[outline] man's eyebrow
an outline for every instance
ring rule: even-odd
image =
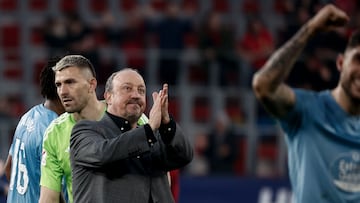
[[[67,82],[73,82],[77,80],[74,78],[69,78],[62,81],[66,83]]]
[[[137,85],[133,83],[129,82],[125,82],[121,84],[121,86],[126,85],[128,85],[140,87],[146,87],[146,85],[144,84]]]
[[[133,86],[133,84],[129,82],[123,82],[125,83],[121,83],[120,86]]]

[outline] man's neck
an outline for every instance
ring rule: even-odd
[[[44,103],[44,106],[49,109],[55,112],[59,115],[65,112],[64,108],[60,100],[57,99],[55,100],[46,99]]]
[[[331,91],[331,93],[335,100],[340,106],[344,111],[351,115],[360,115],[360,102],[355,101],[352,99],[350,97],[343,89],[339,84],[335,89]]]
[[[99,101],[96,99],[97,100],[93,102],[89,102],[89,103],[81,112],[77,112],[73,114],[75,121],[77,122],[84,119],[89,120],[100,120],[102,117],[104,113],[106,108],[106,104],[103,102]]]

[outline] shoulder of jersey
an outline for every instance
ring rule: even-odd
[[[60,115],[60,116],[53,120],[54,121],[50,124],[52,125],[56,125],[60,124],[69,119],[69,118],[71,114],[66,112]]]
[[[53,120],[47,128],[45,132],[45,139],[46,139],[49,133],[50,132],[57,128],[57,126],[61,125],[63,123],[69,119],[70,114],[66,112],[60,115],[60,116]]]

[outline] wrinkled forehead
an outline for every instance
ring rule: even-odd
[[[80,69],[74,66],[68,66],[68,67],[57,70],[55,70],[55,75],[58,76],[64,75],[67,74],[78,74],[80,73]]]
[[[145,86],[145,83],[142,76],[138,73],[135,71],[130,70],[128,71],[124,71],[120,72],[115,76],[114,80],[115,84],[119,85],[126,84],[131,84],[137,86]]]
[[[85,69],[81,69],[75,66],[71,66],[55,71],[55,80],[57,81],[61,80],[76,79],[76,80],[87,79],[92,78],[92,74],[90,72]]]

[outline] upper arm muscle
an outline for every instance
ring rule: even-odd
[[[294,105],[296,100],[294,91],[288,86],[284,84],[283,84],[278,87],[276,91],[271,94],[261,96],[257,95],[258,98],[268,112],[274,116],[278,118],[282,118],[283,117],[291,110]]]

